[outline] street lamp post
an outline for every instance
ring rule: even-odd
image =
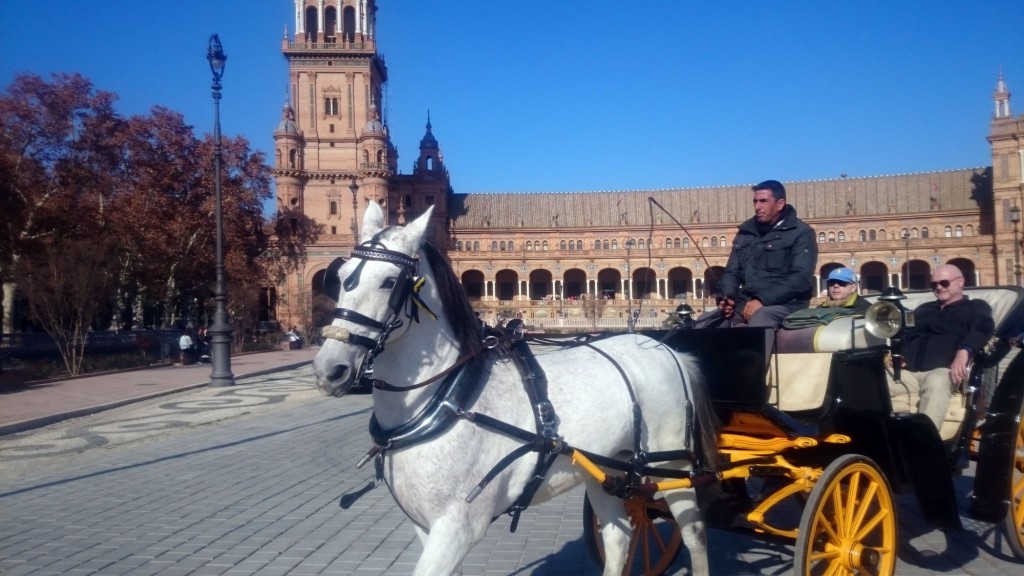
[[[628,332],[634,332],[634,321],[632,305],[632,281],[630,269],[630,258],[631,250],[636,246],[635,239],[629,239],[624,243],[627,251],[626,268],[626,274],[627,280],[626,284],[627,300],[627,310],[628,314],[627,321],[627,328]]]
[[[904,288],[909,290],[910,286],[910,270],[909,247],[909,243],[911,236],[908,230],[902,234],[902,239],[904,240],[905,244],[906,255],[905,260],[905,277]]]
[[[231,371],[231,357],[232,328],[227,320],[226,309],[227,296],[224,275],[222,204],[221,173],[222,148],[219,113],[219,104],[221,97],[221,81],[227,59],[217,34],[210,37],[207,57],[213,77],[214,125],[214,166],[216,237],[216,259],[215,270],[216,282],[214,298],[216,303],[213,323],[210,327],[212,367],[210,386],[218,387],[234,385],[234,377]]]
[[[352,206],[353,210],[352,221],[352,228],[354,239],[354,245],[358,245],[359,241],[359,237],[357,219],[357,210],[358,206],[357,199],[357,194],[359,187],[357,180],[353,179],[349,187],[352,194]]]
[[[1021,248],[1021,241],[1019,237],[1018,229],[1021,219],[1021,207],[1014,205],[1009,210],[1010,219],[1013,225],[1014,264],[1015,286],[1022,286]]]

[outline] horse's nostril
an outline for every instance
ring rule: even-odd
[[[347,366],[343,365],[334,365],[326,375],[326,379],[329,381],[339,380],[344,373],[347,369]]]

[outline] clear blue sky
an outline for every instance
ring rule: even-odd
[[[402,171],[410,172],[429,111],[456,192],[524,192],[646,189],[752,183],[763,179],[798,180],[942,170],[991,165],[986,135],[993,108],[992,94],[1000,67],[1015,97],[1010,103],[1015,114],[1024,112],[1024,7],[1022,0],[799,2],[652,1],[468,1],[378,0],[378,44],[390,71],[385,108]],[[180,111],[199,133],[213,131],[210,74],[205,55],[209,34],[218,32],[228,55],[221,114],[223,133],[243,135],[268,154],[285,95],[287,71],[279,46],[285,27],[294,31],[293,0],[246,2],[187,0],[157,3],[67,0],[1,0],[0,5],[0,81],[6,86],[16,72],[80,72],[101,88],[119,94],[122,114],[144,113],[157,104]]]

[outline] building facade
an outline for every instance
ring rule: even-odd
[[[347,257],[355,243],[367,202],[380,202],[391,224],[404,224],[433,205],[432,230],[482,317],[490,322],[516,315],[534,326],[584,329],[625,327],[632,317],[641,325],[653,325],[684,300],[698,309],[711,303],[738,224],[752,215],[750,184],[703,188],[555,194],[455,194],[429,119],[411,173],[402,174],[387,123],[380,115],[387,68],[375,41],[376,2],[372,0],[295,0],[295,35],[282,41],[282,50],[289,63],[290,94],[274,137],[279,217],[316,226],[320,234],[306,246],[303,262],[277,289],[277,319],[293,324],[309,323],[307,311],[322,286],[325,268],[335,257]],[[1009,91],[1000,73],[993,97],[995,109],[989,124],[993,166],[920,173],[783,183],[799,216],[815,229],[819,243],[818,278],[821,289],[830,270],[843,265],[856,270],[866,293],[895,285],[908,290],[926,288],[932,268],[950,262],[963,269],[968,285],[1019,284],[1020,235],[1009,208],[1024,205],[1024,115],[1012,116]]]

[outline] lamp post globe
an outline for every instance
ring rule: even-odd
[[[227,320],[226,307],[227,295],[224,274],[222,198],[221,178],[222,148],[219,113],[219,105],[221,97],[221,79],[223,75],[227,58],[217,34],[210,36],[207,57],[213,77],[212,85],[214,106],[214,177],[215,199],[216,241],[215,288],[214,298],[216,305],[213,322],[209,329],[212,368],[209,386],[218,387],[234,385],[234,377],[231,371],[231,357],[232,328]]]

